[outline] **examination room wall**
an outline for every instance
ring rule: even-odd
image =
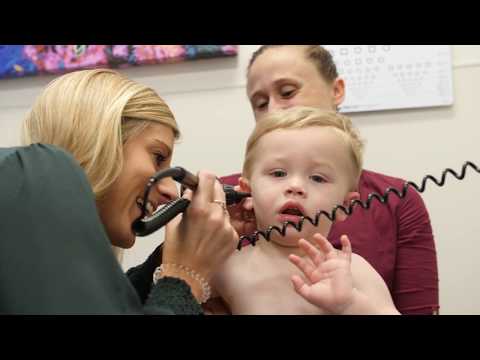
[[[164,65],[154,65],[120,70],[133,79],[151,86],[167,101],[176,117],[183,135],[175,150],[173,164],[182,166],[194,172],[200,169],[207,169],[221,175],[235,173],[241,169],[245,143],[254,123],[245,90],[247,62],[257,45],[240,45],[238,57],[212,59]],[[447,107],[385,111],[350,114],[366,141],[365,168],[419,183],[427,173],[439,177],[443,169],[449,167],[458,171],[467,159],[480,165],[480,149],[478,143],[480,131],[479,113],[480,95],[480,46],[453,46],[453,62],[454,105]],[[469,170],[463,182],[448,176],[446,185],[440,188],[431,183],[422,196],[430,213],[438,255],[441,314],[480,314],[480,254],[480,216],[477,204],[480,199],[480,174]],[[20,127],[23,118],[39,92],[54,76],[33,77],[0,81],[0,147],[19,145]],[[122,266],[126,269],[142,262],[163,239],[163,230],[148,237],[138,238],[134,248],[124,252]]]

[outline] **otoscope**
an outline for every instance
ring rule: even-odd
[[[182,167],[173,167],[168,169],[157,172],[154,176],[150,178],[146,186],[143,199],[142,210],[141,216],[136,220],[132,226],[134,233],[138,236],[146,236],[156,231],[165,225],[180,213],[184,212],[190,204],[190,200],[183,198],[179,198],[169,202],[162,207],[158,208],[151,216],[147,216],[147,207],[148,197],[151,190],[152,186],[163,178],[170,177],[182,185],[182,192],[186,188],[196,191],[198,184],[198,177]],[[244,198],[252,196],[248,193],[240,192],[235,191],[233,186],[229,185],[223,185],[223,189],[225,193],[227,206],[240,203]]]

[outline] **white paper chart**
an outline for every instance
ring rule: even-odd
[[[346,82],[346,98],[339,111],[346,113],[353,112],[426,107],[453,105],[452,62],[451,49],[449,45],[324,45],[332,54],[340,75]]]

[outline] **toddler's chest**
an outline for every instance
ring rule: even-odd
[[[220,288],[216,289],[229,306],[232,314],[319,314],[323,311],[317,307],[310,304],[295,292],[291,280],[292,274],[300,274],[300,271],[295,267],[286,259],[269,259],[258,256],[257,258],[252,257],[236,264],[232,263],[227,266],[223,275]]]

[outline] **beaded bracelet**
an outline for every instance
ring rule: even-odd
[[[201,304],[207,302],[211,295],[211,288],[208,282],[202,277],[197,273],[191,269],[183,265],[173,264],[162,264],[156,268],[153,274],[153,281],[155,285],[159,279],[163,276],[163,272],[169,267],[182,271],[198,282],[199,282],[202,288],[202,297],[200,301]]]

